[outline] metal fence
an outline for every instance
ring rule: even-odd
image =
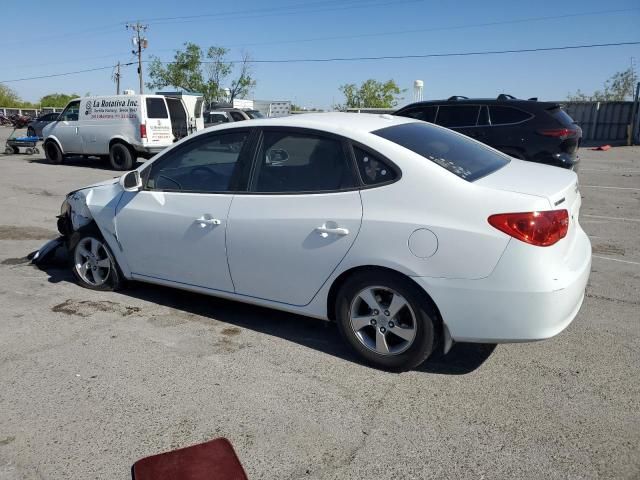
[[[0,111],[3,115],[7,116],[15,114],[24,115],[28,115],[34,117],[38,116],[42,114],[57,112],[62,112],[63,108],[57,107],[43,107],[35,109],[36,108],[18,108],[4,107],[0,107]]]
[[[638,144],[638,118],[638,103],[630,101],[614,101],[610,102],[561,102],[567,112],[582,129],[583,133],[582,143],[592,143],[627,144],[630,133],[631,125],[633,121],[633,138]]]

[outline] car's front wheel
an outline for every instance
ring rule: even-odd
[[[337,314],[338,325],[342,335],[367,363],[379,368],[394,370],[407,370],[422,364],[431,353],[434,347],[438,314],[425,293],[416,285],[409,280],[399,275],[382,272],[363,272],[353,276],[346,281],[338,293]]]
[[[47,141],[44,146],[45,156],[49,163],[54,164],[59,164],[63,162],[64,156],[61,150],[57,144],[53,141]]]
[[[122,287],[124,281],[116,262],[107,244],[97,232],[92,232],[81,234],[77,232],[72,240],[72,271],[79,284],[84,287],[95,290],[117,290]]]

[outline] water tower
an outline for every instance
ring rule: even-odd
[[[415,80],[414,82],[413,99],[414,102],[422,101],[423,99],[423,92],[424,82],[421,80]]]

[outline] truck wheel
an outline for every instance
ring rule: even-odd
[[[52,164],[62,164],[64,157],[58,145],[53,141],[49,141],[44,145],[45,155],[47,160]]]
[[[127,146],[121,143],[114,143],[110,148],[110,153],[109,157],[111,166],[116,170],[131,170],[133,167],[134,158],[131,149]]]
[[[13,148],[9,146],[8,145],[5,149],[5,154],[9,155],[13,154]]]

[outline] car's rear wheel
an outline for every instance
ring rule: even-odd
[[[376,367],[393,370],[405,370],[413,368],[424,362],[433,350],[438,317],[435,309],[424,292],[415,284],[402,276],[383,272],[364,272],[355,275],[347,280],[340,290],[337,297],[337,315],[338,325],[342,335],[366,362]]]
[[[134,156],[131,150],[128,146],[121,143],[113,143],[110,148],[110,153],[109,157],[112,168],[119,170],[130,170],[133,168]]]
[[[45,155],[49,163],[54,164],[59,164],[63,162],[64,157],[62,152],[58,145],[53,141],[49,141],[44,145]]]
[[[86,288],[96,290],[119,290],[123,285],[124,281],[111,251],[106,243],[97,232],[91,232],[83,234],[76,233],[72,243],[72,253],[71,257],[72,265],[72,271],[79,284]]]

